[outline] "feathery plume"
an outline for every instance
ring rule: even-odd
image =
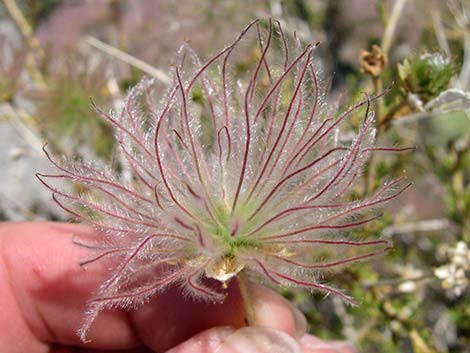
[[[77,219],[96,228],[102,236],[98,245],[81,244],[96,251],[96,256],[81,264],[89,266],[98,261],[109,261],[115,266],[108,279],[89,302],[86,318],[79,332],[83,340],[91,324],[101,310],[116,307],[130,308],[143,303],[150,297],[170,286],[179,286],[189,296],[215,302],[223,301],[225,284],[243,271],[250,278],[275,286],[296,286],[336,295],[350,303],[355,302],[341,291],[322,282],[323,272],[381,254],[391,246],[387,240],[356,240],[342,235],[379,217],[378,211],[382,205],[408,188],[401,178],[384,184],[376,193],[364,199],[349,201],[345,197],[358,178],[371,154],[377,151],[401,151],[406,149],[374,147],[375,132],[373,112],[368,108],[379,96],[368,97],[338,114],[335,107],[325,104],[326,89],[319,79],[314,56],[316,44],[301,48],[297,41],[288,39],[276,20],[261,22],[257,20],[248,25],[232,43],[204,64],[186,44],[180,51],[172,72],[170,88],[161,88],[158,82],[144,80],[131,90],[120,112],[108,113],[95,106],[96,111],[114,126],[117,149],[132,170],[132,178],[125,178],[110,166],[65,160],[57,161],[45,152],[59,172],[53,175],[38,174],[39,179],[52,191],[55,202]],[[342,124],[362,107],[366,113],[353,141],[343,142],[339,137]],[[76,184],[80,186],[81,194],[73,191]]]

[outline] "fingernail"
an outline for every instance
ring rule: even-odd
[[[303,353],[303,352],[300,346],[294,338],[284,332],[262,327],[246,327],[236,331],[236,332],[226,338],[224,342],[216,351],[218,353],[244,353],[248,352],[253,353]]]
[[[316,337],[309,335],[304,335],[301,340],[301,344],[305,352],[311,353],[309,352],[322,353],[340,353],[340,351],[338,350],[332,345],[327,341],[322,340]]]
[[[353,346],[353,345],[347,342],[343,341],[336,341],[331,344],[341,353],[357,353],[357,351]]]
[[[356,353],[356,351],[350,343],[343,341],[326,341],[311,335],[305,334],[300,341],[302,347],[305,353],[315,352],[316,353]]]
[[[234,328],[226,327],[216,327],[211,329],[204,331],[188,340],[169,350],[165,353],[185,353],[189,352],[196,353],[202,353],[217,352],[220,347],[227,338],[235,332]]]

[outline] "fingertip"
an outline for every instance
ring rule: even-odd
[[[255,312],[255,326],[266,327],[285,332],[295,338],[300,338],[305,334],[307,327],[307,322],[303,314],[291,303],[277,293],[265,287],[251,284],[249,287],[250,292],[252,295],[252,302]]]

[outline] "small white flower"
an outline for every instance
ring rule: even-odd
[[[434,273],[436,277],[442,280],[441,284],[443,288],[449,291],[453,296],[461,296],[470,283],[469,279],[470,265],[470,250],[465,242],[459,241],[455,247],[447,249],[447,255],[450,261],[450,262],[435,269]]]

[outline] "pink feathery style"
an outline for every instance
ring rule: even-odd
[[[249,279],[274,286],[296,286],[335,295],[353,304],[354,300],[339,290],[325,284],[323,279],[326,271],[381,254],[392,246],[387,240],[369,240],[353,238],[348,232],[377,218],[381,207],[408,187],[401,178],[389,181],[367,198],[352,200],[347,198],[373,152],[403,151],[408,149],[375,147],[374,115],[369,106],[381,95],[368,97],[338,114],[336,104],[326,105],[327,85],[320,78],[319,64],[315,58],[316,45],[301,46],[300,41],[285,34],[276,20],[256,21],[248,25],[230,45],[206,62],[202,62],[187,44],[182,47],[171,69],[172,79],[169,85],[145,79],[130,91],[120,111],[108,113],[95,106],[96,111],[114,126],[118,166],[101,162],[87,163],[74,160],[57,160],[45,152],[58,171],[52,175],[38,174],[38,178],[52,191],[55,202],[76,219],[95,228],[101,236],[92,244],[75,241],[97,253],[82,266],[92,266],[98,261],[107,263],[112,269],[108,278],[91,299],[79,334],[84,340],[93,321],[101,310],[118,307],[132,309],[170,286],[177,286],[189,297],[216,302],[224,301],[226,283],[242,273]],[[353,113],[364,117],[353,139],[345,137],[343,124]]]

